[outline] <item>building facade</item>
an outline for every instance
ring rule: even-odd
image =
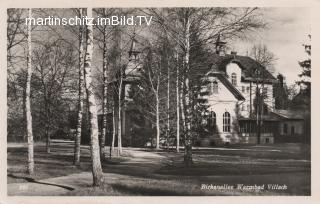
[[[206,133],[202,135],[198,138],[200,145],[217,144],[232,144],[239,143],[260,144],[291,141],[287,139],[288,135],[292,135],[292,141],[300,141],[293,138],[292,134],[288,134],[289,131],[293,131],[294,137],[301,137],[303,126],[303,119],[296,114],[292,114],[293,111],[283,111],[275,109],[275,102],[274,85],[278,82],[266,68],[248,56],[240,56],[235,53],[227,54],[218,52],[212,55],[213,63],[206,69],[204,69],[200,75],[203,84],[200,91],[207,94],[200,94],[200,98],[206,101],[206,105],[208,110],[204,117],[203,124]],[[284,132],[286,125],[289,130]]]

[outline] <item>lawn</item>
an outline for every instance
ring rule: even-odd
[[[73,142],[53,142],[52,153],[46,154],[43,143],[35,146],[35,175],[29,177],[25,172],[27,153],[26,147],[8,145],[8,195],[76,195],[80,196],[91,195],[164,195],[170,196],[183,195],[304,195],[310,195],[311,182],[310,171],[311,167],[309,146],[294,144],[280,144],[260,146],[237,146],[210,148],[194,148],[193,153],[193,165],[187,169],[183,164],[183,152],[177,153],[173,151],[156,151],[148,149],[124,148],[124,155],[120,158],[109,158],[102,162],[105,179],[105,184],[103,188],[91,188],[92,181],[89,150],[89,146],[82,146],[81,153],[81,166],[77,167],[73,166]],[[286,189],[268,189],[268,183],[286,187]],[[255,189],[251,186],[263,186],[263,189]],[[233,187],[233,189],[225,189],[224,186]],[[206,185],[212,188],[201,189]],[[244,188],[238,188],[238,184],[244,186]]]

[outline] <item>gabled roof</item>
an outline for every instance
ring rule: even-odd
[[[263,66],[255,60],[247,56],[245,56],[226,54],[225,56],[221,56],[217,54],[213,53],[206,53],[206,55],[209,59],[208,62],[202,63],[204,64],[190,71],[194,78],[194,76],[199,76],[204,75],[210,71],[213,72],[221,72],[225,73],[226,71],[226,66],[230,63],[237,63],[242,70],[242,73],[241,80],[245,81],[260,82],[262,81],[266,83],[274,83],[277,81],[275,77]],[[260,72],[260,76],[262,77],[256,78],[258,77],[254,74],[257,68]]]
[[[259,81],[263,80],[266,82],[276,82],[276,80],[268,70],[258,62],[255,60],[247,56],[231,55],[220,56],[216,54],[213,58],[212,57],[213,61],[211,68],[213,70],[226,72],[226,65],[233,62],[234,63],[238,64],[239,66],[242,70],[242,80],[247,81]],[[260,77],[258,78],[254,72],[258,69],[260,72]]]

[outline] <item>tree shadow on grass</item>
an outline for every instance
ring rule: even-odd
[[[26,177],[22,177],[16,176],[12,174],[8,174],[9,177],[17,179],[23,179],[31,183],[34,183],[46,185],[54,186],[66,189],[67,190],[71,191],[75,190],[74,188],[67,186],[56,184],[48,183],[44,182],[40,182],[35,180],[32,178]]]

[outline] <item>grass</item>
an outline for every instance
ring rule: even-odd
[[[80,173],[84,171],[90,171],[90,166],[86,163],[89,163],[90,159],[89,157],[81,157],[82,162],[80,167],[73,166],[73,159],[71,155],[66,155],[58,153],[48,154],[45,152],[45,148],[43,147],[36,147],[34,154],[35,160],[35,164],[34,175],[31,177],[36,180],[39,180],[53,177],[64,176],[74,173]],[[26,148],[20,148],[8,148],[8,165],[7,169],[8,175],[8,183],[28,182],[24,179],[14,178],[9,175],[15,175],[15,177],[27,177],[30,175],[26,174],[26,167],[27,165],[26,160],[27,156],[27,152]]]
[[[51,154],[46,154],[43,145],[38,145],[35,149],[35,174],[31,177],[36,181],[47,179],[46,182],[53,182],[65,186],[72,186],[73,190],[66,191],[63,195],[81,196],[92,195],[98,196],[113,195],[150,195],[155,196],[164,195],[168,196],[191,195],[310,195],[310,187],[311,179],[310,174],[311,164],[308,146],[293,144],[270,145],[260,146],[236,146],[225,148],[201,148],[193,150],[193,167],[186,168],[183,164],[183,153],[179,153],[163,151],[156,151],[143,149],[125,148],[123,157],[106,158],[102,165],[105,176],[105,185],[101,188],[92,188],[91,184],[92,180],[89,148],[85,146],[82,149],[81,166],[77,167],[73,165],[73,149],[71,143],[58,143],[53,145]],[[29,177],[25,172],[27,153],[25,147],[8,147],[8,184],[28,182],[24,177]],[[287,184],[288,190],[245,191],[237,189],[232,191],[214,190],[201,190],[201,184],[221,185],[226,184],[233,185],[242,184],[246,185],[279,184]],[[19,195],[19,191],[14,193]]]

